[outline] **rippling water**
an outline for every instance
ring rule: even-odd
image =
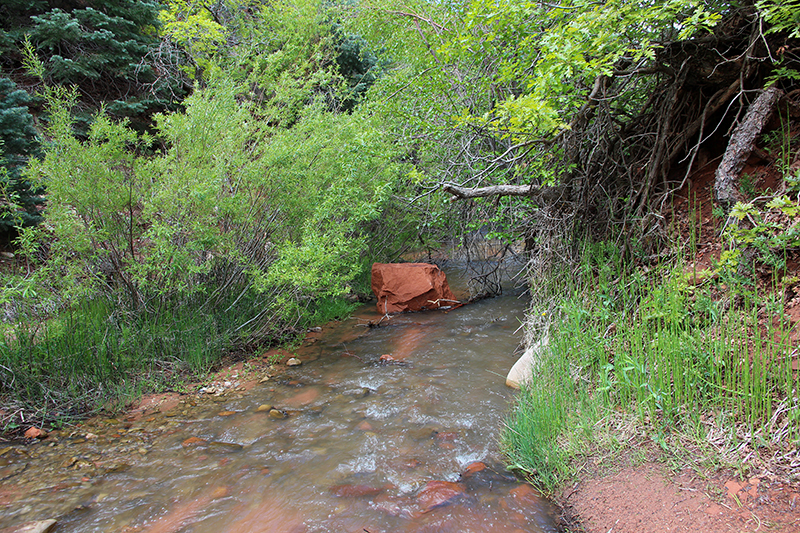
[[[363,326],[380,318],[372,305],[361,308],[353,319],[328,326],[320,337],[297,350],[303,366],[281,369],[278,375],[247,393],[186,398],[176,409],[131,423],[116,421],[96,422],[97,437],[83,443],[79,435],[53,443],[46,441],[28,448],[7,447],[0,457],[0,529],[28,520],[59,519],[55,531],[199,532],[555,532],[550,504],[502,470],[496,439],[513,393],[504,384],[506,373],[517,358],[518,329],[527,302],[518,293],[479,302],[449,311],[396,316],[376,329]],[[266,407],[274,407],[287,416],[281,420]],[[395,361],[385,365],[379,358],[388,353]]]

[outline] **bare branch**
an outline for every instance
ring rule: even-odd
[[[563,192],[563,188],[559,187],[534,187],[530,185],[498,185],[475,188],[466,188],[458,186],[454,184],[447,183],[442,185],[442,190],[454,196],[453,200],[460,199],[466,199],[499,196],[524,196],[546,200],[554,200],[561,196]]]

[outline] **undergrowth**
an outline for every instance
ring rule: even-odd
[[[328,297],[297,308],[298,317],[294,325],[283,320],[267,320],[268,328],[264,329],[263,314],[275,315],[271,295],[244,290],[211,304],[205,299],[192,299],[131,310],[103,295],[63,309],[45,318],[20,317],[4,329],[0,338],[0,397],[4,406],[0,414],[0,431],[7,433],[30,423],[58,425],[99,411],[119,409],[143,393],[182,388],[189,381],[201,380],[226,358],[242,356],[277,343],[292,341],[303,329],[348,316],[355,306],[341,298]]]
[[[552,492],[579,469],[581,457],[602,448],[612,452],[625,442],[617,426],[623,418],[636,417],[637,430],[669,452],[684,453],[687,446],[696,448],[706,459],[742,467],[746,457],[756,455],[787,463],[800,458],[798,379],[791,366],[792,350],[783,318],[783,304],[771,292],[760,291],[744,278],[721,269],[698,272],[685,267],[680,262],[639,269],[626,268],[616,245],[605,243],[585,246],[580,264],[574,271],[533,284],[538,290],[530,313],[532,337],[548,336],[550,341],[534,366],[534,379],[521,390],[500,440],[511,467],[529,476],[544,492]]]

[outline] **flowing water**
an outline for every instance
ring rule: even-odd
[[[134,420],[99,420],[29,447],[0,445],[0,529],[29,520],[57,519],[56,532],[235,532],[555,532],[552,507],[529,487],[504,472],[496,440],[513,392],[504,386],[505,375],[515,360],[525,302],[518,292],[451,310],[395,316],[374,329],[365,325],[380,318],[373,305],[361,308],[353,319],[328,326],[323,333],[296,350],[303,366],[278,368],[274,376],[249,391],[187,396],[175,408]]]

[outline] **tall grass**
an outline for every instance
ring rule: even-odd
[[[618,416],[634,416],[642,429],[665,447],[675,435],[715,435],[714,446],[733,459],[743,459],[742,450],[800,442],[800,428],[791,422],[798,418],[798,376],[791,370],[790,347],[779,320],[772,320],[777,309],[782,315],[782,304],[757,293],[752,287],[733,287],[736,281],[729,278],[698,282],[698,273],[678,263],[658,266],[648,271],[626,269],[616,249],[608,244],[587,245],[578,267],[566,276],[536,285],[545,291],[533,304],[530,317],[549,316],[549,347],[538,362],[533,382],[521,390],[501,438],[511,466],[531,476],[547,492],[569,477],[576,457],[602,437],[603,422]],[[736,304],[719,299],[723,282],[730,291],[745,296]],[[726,420],[727,427],[719,427],[719,420]]]
[[[110,295],[100,295],[63,308],[44,318],[19,317],[13,325],[7,326],[0,340],[0,393],[8,413],[17,410],[40,420],[55,421],[81,416],[112,405],[121,406],[139,393],[179,386],[187,380],[201,378],[226,355],[280,340],[293,331],[291,325],[272,318],[276,313],[271,307],[273,296],[244,287],[231,286],[222,291],[212,292],[213,299],[202,295],[177,301],[161,300],[154,304],[131,309],[122,305]],[[0,429],[10,429],[20,421],[9,415]]]

